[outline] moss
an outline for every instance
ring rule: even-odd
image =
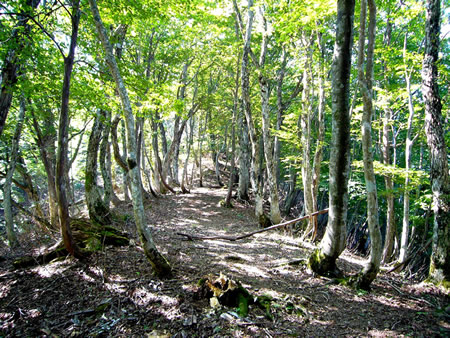
[[[337,268],[336,263],[336,259],[332,257],[326,255],[319,249],[315,249],[311,255],[308,261],[308,266],[311,270],[320,275],[332,278],[343,278],[343,273]]]
[[[232,204],[230,200],[230,203],[226,203],[226,199],[223,199],[225,200],[221,200],[219,203],[220,208],[221,207],[230,208],[234,208],[233,204]]]
[[[271,220],[270,219],[267,215],[263,213],[263,214],[259,216],[259,220],[258,220],[261,227],[265,228],[271,226],[272,224]]]

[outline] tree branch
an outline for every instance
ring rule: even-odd
[[[182,233],[176,233],[179,235],[187,237],[188,240],[214,240],[219,239],[231,241],[235,241],[250,237],[256,234],[276,229],[281,228],[290,224],[296,223],[302,220],[315,216],[322,214],[327,213],[329,209],[321,210],[305,216],[295,219],[279,224],[275,225],[246,234],[234,237],[230,236],[199,236]]]

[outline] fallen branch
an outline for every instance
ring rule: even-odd
[[[276,229],[281,228],[286,226],[317,215],[323,214],[328,212],[328,207],[327,209],[321,210],[305,216],[272,226],[262,229],[236,237],[234,236],[199,236],[182,233],[177,233],[178,235],[187,237],[188,240],[214,240],[219,239],[231,241],[235,241],[250,237],[256,234]]]

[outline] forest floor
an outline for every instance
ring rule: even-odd
[[[287,264],[309,257],[312,246],[278,230],[263,233],[235,242],[221,240],[185,241],[177,232],[199,235],[238,235],[258,229],[250,206],[234,202],[234,209],[223,208],[218,204],[226,195],[226,189],[196,188],[190,194],[168,195],[155,199],[146,207],[148,224],[152,226],[155,242],[174,268],[174,279],[161,280],[153,276],[151,269],[138,244],[122,247],[105,247],[82,262],[70,258],[27,269],[11,270],[14,255],[1,250],[3,260],[0,264],[0,336],[98,337],[103,336],[194,337],[227,337],[340,336],[450,336],[449,295],[440,289],[424,283],[416,284],[404,281],[400,275],[381,273],[369,293],[330,283],[328,279],[315,276],[302,265]],[[239,318],[236,309],[219,306],[212,309],[209,299],[201,298],[197,281],[209,274],[219,277],[220,273],[240,282],[254,296],[270,296],[270,317],[259,307],[251,306],[247,317]],[[363,258],[344,252],[337,265],[347,274],[358,272],[364,263]],[[118,211],[128,223],[127,231],[136,239],[133,227],[131,206],[126,205]],[[36,239],[29,236],[22,243],[22,253],[36,245]]]

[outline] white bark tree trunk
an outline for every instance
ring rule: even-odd
[[[363,113],[361,125],[364,169],[364,173],[367,195],[367,219],[371,244],[370,256],[368,261],[362,272],[357,278],[356,283],[359,288],[368,289],[378,273],[381,261],[382,249],[382,241],[378,217],[378,205],[376,181],[373,164],[372,135],[373,99],[373,68],[375,40],[376,20],[376,11],[375,0],[362,0],[361,4],[358,59],[358,78],[363,98]],[[367,4],[369,9],[368,45],[367,49],[366,68],[365,75],[363,67],[364,61],[365,31]]]
[[[409,113],[407,129],[407,134],[405,150],[405,167],[406,173],[404,189],[404,205],[403,210],[402,231],[400,247],[399,263],[404,263],[407,257],[408,252],[409,236],[410,203],[409,189],[410,181],[409,173],[411,166],[411,156],[413,143],[412,134],[414,114],[414,108],[412,100],[411,86],[410,82],[411,78],[411,74],[406,68],[405,72],[405,76],[408,98],[408,107]],[[404,40],[404,50],[405,68],[406,66],[406,51],[407,33]]]

